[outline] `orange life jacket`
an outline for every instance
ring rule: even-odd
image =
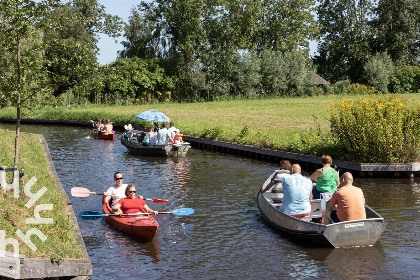
[[[183,139],[182,138],[183,134],[177,133],[176,133],[173,140],[174,140],[175,144],[177,140],[178,141],[181,143],[183,143]]]

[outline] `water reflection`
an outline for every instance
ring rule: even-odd
[[[105,239],[109,249],[115,248],[115,246],[119,246],[118,255],[115,256],[121,259],[120,262],[126,262],[126,269],[128,271],[134,270],[139,267],[139,261],[148,264],[144,261],[150,261],[156,263],[161,261],[159,249],[159,238],[155,239],[151,242],[142,242],[138,240],[127,235],[116,234],[116,231],[112,230],[114,231],[104,232]],[[126,259],[133,259],[133,263],[129,262],[127,264]]]
[[[318,261],[331,272],[331,276],[335,279],[370,279],[380,271],[384,269],[385,263],[385,252],[380,244],[376,244],[375,246],[355,248],[323,249],[309,249],[305,251],[311,259]]]

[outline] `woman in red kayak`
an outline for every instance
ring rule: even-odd
[[[112,207],[112,211],[118,214],[126,214],[143,212],[144,213],[150,213],[156,215],[158,214],[158,211],[155,211],[148,207],[144,200],[140,197],[136,197],[136,189],[134,185],[130,184],[131,185],[128,185],[125,191],[126,198],[123,198],[119,200],[117,204]]]

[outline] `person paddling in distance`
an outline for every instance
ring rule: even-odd
[[[138,213],[142,212],[157,215],[159,211],[155,211],[148,207],[144,200],[140,197],[136,197],[136,189],[134,185],[131,184],[126,187],[125,194],[126,198],[121,199],[112,207],[112,211],[118,214],[123,214]]]
[[[108,188],[108,189],[104,194],[103,199],[103,203],[109,203],[112,197],[112,202],[111,207],[112,207],[122,198],[126,198],[125,191],[127,187],[127,184],[123,184],[123,176],[121,172],[115,172],[114,177],[115,185],[112,186]]]
[[[331,167],[332,162],[332,158],[328,155],[322,155],[321,159],[323,166],[322,168],[316,170],[310,177],[313,182],[316,181],[316,185],[312,188],[313,199],[317,199],[321,198],[321,193],[328,192],[334,192],[339,184],[339,173],[335,169]]]
[[[94,132],[98,132],[96,133],[101,134],[104,129],[104,124],[103,124],[101,119],[97,119],[96,122],[92,120],[89,121],[93,124],[91,125],[97,130]]]

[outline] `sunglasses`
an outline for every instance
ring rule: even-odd
[[[123,177],[119,177],[121,178],[115,178],[115,180],[123,180]]]
[[[129,191],[129,193],[136,193],[136,191]]]

